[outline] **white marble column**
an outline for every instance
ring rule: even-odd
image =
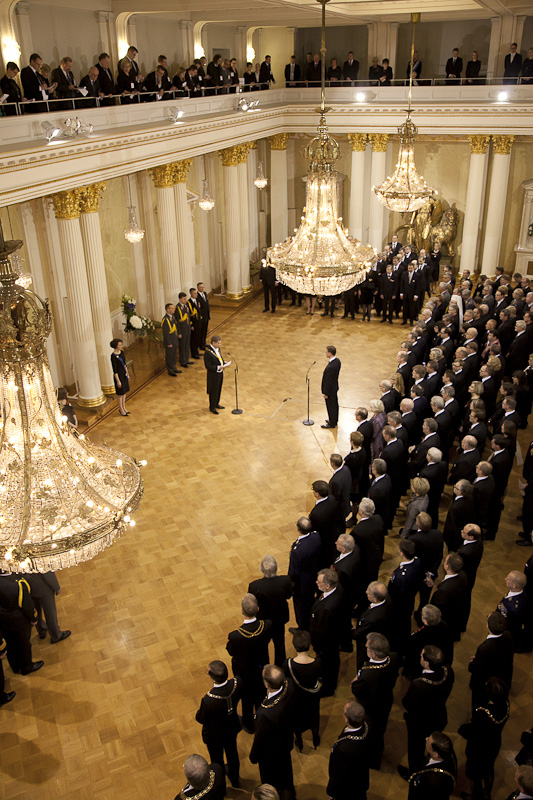
[[[361,133],[347,134],[352,147],[350,186],[350,199],[348,228],[352,236],[362,241],[363,235],[363,219],[365,199],[364,185],[365,167],[365,156],[368,138],[366,134]]]
[[[75,376],[78,386],[78,401],[81,407],[92,407],[104,404],[105,398],[102,392],[94,331],[86,264],[79,218],[80,214],[80,188],[52,195],[52,200],[57,221],[65,275],[67,292],[70,342]]]
[[[101,234],[99,214],[99,206],[102,192],[105,191],[105,183],[96,183],[82,188],[80,196],[80,225],[84,250],[90,299],[100,378],[102,391],[106,394],[115,394],[115,387],[110,358],[111,351],[110,342],[113,338],[106,278],[106,271]]]
[[[252,142],[248,155],[247,167],[248,179],[248,193],[249,225],[249,248],[250,258],[254,261],[259,260],[259,192],[265,190],[260,190],[255,186],[254,181],[257,175],[258,159],[257,142]]]
[[[390,135],[386,134],[370,134],[369,138],[372,144],[371,181],[371,186],[378,186],[386,179],[387,149],[388,143],[390,139]],[[383,206],[378,200],[372,191],[369,203],[369,243],[380,252],[383,247],[383,241],[385,233],[385,217],[383,211]]]
[[[186,177],[192,162],[188,159],[174,163],[175,173],[175,183],[174,188],[176,208],[177,235],[179,259],[181,274],[181,291],[188,293],[193,284],[195,261],[194,231],[190,208],[187,200]]]
[[[477,266],[477,257],[485,190],[485,181],[488,151],[488,147],[490,140],[489,136],[474,135],[469,137],[471,148],[471,152],[465,209],[461,250],[461,269],[468,269],[474,272]]]
[[[269,137],[271,156],[271,168],[270,172],[271,192],[271,244],[273,245],[286,239],[288,235],[288,200],[287,177],[287,146],[288,134],[283,133]]]
[[[174,187],[175,177],[174,164],[168,164],[157,167],[152,170],[152,175],[156,189],[156,197],[159,228],[161,261],[160,265],[165,299],[165,303],[169,302],[176,303],[178,298],[178,294],[182,289],[182,279],[180,270]]]
[[[30,12],[28,3],[23,0],[20,2],[16,2],[16,8],[13,3],[11,7],[15,8],[15,16],[19,39],[20,43],[21,55],[20,59],[13,59],[22,66],[19,62],[28,63],[30,54],[34,51],[32,34],[30,22]]]
[[[241,200],[240,212],[241,234],[241,287],[244,293],[251,292],[250,271],[250,253],[249,208],[247,201],[248,197],[248,171],[247,166],[248,144],[242,146],[243,150],[237,169],[239,174],[239,180],[240,188],[239,193]]]
[[[157,248],[157,234],[154,213],[153,190],[149,172],[145,170],[138,174],[139,190],[137,196],[142,207],[142,225],[145,230],[145,236],[143,240],[143,247],[146,255],[147,311],[153,318],[159,319],[163,316],[165,299],[159,269],[159,262]]]
[[[511,155],[511,148],[515,137],[499,135],[501,136],[492,136],[493,146],[493,158],[491,179],[490,183],[481,269],[483,273],[490,277],[495,274],[495,269],[498,264],[504,221],[507,196],[507,188]]]
[[[226,257],[227,272],[226,279],[226,295],[231,299],[238,299],[242,298],[241,241],[241,213],[240,180],[238,165],[241,157],[239,145],[218,152],[223,165],[224,193],[224,210]]]

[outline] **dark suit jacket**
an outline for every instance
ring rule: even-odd
[[[68,79],[60,66],[52,71],[51,77],[53,82],[57,82],[57,86],[56,93],[59,98],[73,98],[78,96],[78,94],[75,90],[69,89],[69,86],[76,86],[76,84],[72,71],[67,72]]]
[[[211,744],[223,744],[228,738],[233,737],[240,731],[241,727],[237,713],[237,707],[242,691],[242,682],[239,677],[229,678],[223,686],[213,688],[202,698],[200,706],[196,714],[196,721],[202,724],[202,738],[204,742]]]
[[[476,477],[476,467],[481,459],[477,447],[470,451],[461,453],[451,468],[448,483],[453,485],[463,478],[473,483]]]
[[[374,432],[372,421],[367,419],[359,425],[358,430],[364,437],[364,441],[363,446],[367,454],[367,461],[369,465],[371,461],[371,443],[373,438]]]
[[[301,70],[299,65],[295,63],[294,68],[294,75],[293,82],[297,82],[300,81],[301,75]],[[285,73],[284,71],[285,80],[288,84],[290,81],[290,69],[291,65],[287,64],[285,67]]]
[[[361,552],[362,558],[364,580],[366,584],[377,579],[378,573],[382,558],[384,542],[384,524],[380,515],[376,514],[375,515],[359,522],[352,530],[352,535]]]
[[[383,603],[366,609],[359,618],[356,628],[352,632],[352,638],[364,647],[367,635],[372,632],[382,633],[390,642],[393,635],[395,617],[392,602],[388,596]]]
[[[483,479],[474,481],[473,488],[473,497],[475,513],[475,522],[483,528],[486,528],[490,501],[494,493],[495,487],[494,479],[492,474]]]
[[[386,474],[378,480],[373,481],[368,492],[368,497],[374,501],[375,507],[375,513],[381,517],[387,529],[390,527],[391,523],[392,504],[391,500],[392,490],[392,482],[389,476]]]
[[[441,444],[438,433],[434,433],[420,442],[410,456],[409,463],[409,470],[412,477],[414,477],[424,468],[427,463],[427,459],[426,458],[428,450],[433,447],[440,448]],[[442,457],[445,457],[444,452]]]
[[[358,800],[365,797],[369,784],[369,765],[372,748],[372,738],[368,721],[363,721],[362,726],[354,733],[343,731],[333,746],[329,760],[329,779],[326,791],[328,796],[340,800],[351,798]]]
[[[443,579],[436,588],[431,598],[431,603],[441,610],[442,617],[448,626],[455,642],[459,641],[461,635],[466,629],[470,607],[470,591],[466,574],[462,570],[457,576]]]
[[[205,296],[205,300],[202,296],[200,292],[198,292],[197,297],[198,302],[200,307],[200,315],[203,320],[207,319],[208,321],[210,318],[210,309],[208,297],[206,292],[204,292]]]
[[[485,639],[478,647],[473,660],[469,663],[468,668],[471,674],[470,687],[482,689],[489,678],[498,677],[505,681],[507,688],[511,689],[513,670],[514,648],[512,637],[507,631],[497,637]]]
[[[291,581],[289,576],[278,575],[270,578],[265,577],[255,580],[250,583],[247,591],[255,596],[259,605],[259,610],[257,615],[259,619],[270,619],[274,626],[284,625],[289,619],[289,613],[288,600],[292,595]]]
[[[80,94],[80,107],[94,107],[97,105],[96,100],[99,96],[101,91],[98,78],[93,83],[90,79],[88,75],[85,75],[80,82],[80,86],[86,88],[88,92],[84,99]],[[92,101],[87,98],[93,98],[93,101]]]
[[[343,65],[343,75],[345,80],[354,81],[358,79],[359,63],[355,58],[350,65],[349,61],[345,61]]]
[[[292,682],[285,680],[281,693],[269,699],[265,699],[257,711],[255,719],[255,734],[249,758],[252,763],[268,762],[274,765],[288,755],[293,748],[293,736],[291,722],[291,710],[294,694],[294,687]]]
[[[14,79],[9,79],[6,74],[0,79],[0,88],[2,94],[7,94],[8,96],[6,103],[12,103],[21,102],[22,98],[22,94],[20,88]]]
[[[288,573],[293,585],[294,595],[299,596],[306,594],[313,593],[316,587],[316,581],[320,558],[321,544],[320,534],[313,532],[303,538],[295,541],[292,545],[290,553]]]
[[[217,763],[209,764],[210,772],[214,772],[214,783],[212,788],[206,794],[202,793],[202,800],[223,800],[226,793],[226,784],[224,767]],[[201,792],[206,790],[199,790],[188,785],[173,800],[181,800],[182,797],[187,798],[194,798]]]
[[[31,590],[32,597],[39,599],[56,594],[60,591],[60,584],[54,572],[51,571],[46,573],[33,573],[21,576],[29,583]]]
[[[98,70],[99,74],[98,82],[99,82],[101,91],[106,95],[111,95],[115,93],[115,86],[113,78],[111,73],[111,69],[105,69],[98,63],[95,65]]]
[[[528,364],[528,357],[530,353],[530,345],[527,332],[523,332],[515,337],[510,346],[506,369],[508,376],[512,377],[513,372],[517,370],[523,370]]]
[[[45,82],[43,78],[36,73],[34,71],[30,66],[26,66],[19,72],[25,98],[30,100],[41,101],[44,99],[40,88],[41,84]]]
[[[406,538],[415,543],[416,548],[415,553],[422,565],[424,573],[429,572],[435,578],[443,558],[443,535],[438,529],[431,529],[425,532],[418,530],[409,534]]]
[[[328,363],[324,370],[321,385],[321,392],[329,398],[333,396],[338,392],[339,384],[339,374],[341,366],[340,360],[336,357]]]
[[[429,501],[428,513],[432,513],[429,509],[436,505],[437,509],[446,484],[447,472],[447,465],[445,461],[440,461],[442,462],[427,464],[420,471],[418,475],[428,480],[430,484],[430,489],[428,493]]]
[[[522,57],[520,53],[516,52],[513,60],[511,63],[510,53],[506,55],[504,63],[504,77],[513,77],[517,78],[520,74],[521,69],[522,65]]]
[[[460,497],[455,497],[449,509],[447,514],[443,532],[444,540],[447,545],[449,550],[455,552],[462,542],[461,533],[463,527],[475,518],[475,511],[473,499],[462,496]]]
[[[226,648],[228,652],[232,657],[232,670],[235,675],[241,677],[244,682],[259,684],[262,682],[261,673],[263,667],[269,663],[268,645],[271,638],[272,624],[269,620],[256,620],[255,622],[245,623],[239,628],[229,633]]]
[[[461,57],[457,57],[454,64],[453,58],[448,58],[446,65],[446,77],[452,76],[458,79],[460,78],[463,67],[463,62]]]
[[[363,566],[361,551],[358,545],[356,544],[353,551],[338,561],[334,562],[333,567],[338,574],[341,587],[343,591],[343,603],[351,612],[361,597],[363,592],[366,588],[362,579],[362,564]]]
[[[312,607],[311,611],[310,632],[313,648],[318,655],[327,649],[338,647],[339,641],[339,625],[340,617],[339,610],[342,604],[342,587],[337,587],[331,594],[324,598],[316,600]]]
[[[463,570],[467,577],[470,589],[471,591],[474,586],[477,571],[483,555],[483,540],[479,539],[478,541],[467,543],[463,540],[463,542],[457,550],[457,554],[461,556],[463,560]]]
[[[403,443],[397,438],[396,440],[386,444],[383,449],[380,458],[386,461],[387,467],[387,474],[390,478],[392,485],[392,489],[393,493],[400,493],[404,482],[403,477],[405,472],[406,452]]]
[[[315,531],[320,534],[321,544],[320,567],[325,566],[330,566],[335,557],[335,542],[338,536],[342,531],[342,527],[340,523],[339,508],[339,503],[332,495],[322,501],[317,503],[308,515]]]
[[[351,472],[347,466],[343,465],[339,470],[333,474],[329,482],[330,494],[334,496],[339,502],[340,508],[340,512],[343,524],[346,517],[349,513],[351,508],[350,501],[350,494],[352,482]]]
[[[408,435],[408,446],[412,446],[419,440],[420,422],[415,412],[413,411],[402,415],[402,425],[407,429]]]
[[[265,83],[270,82],[275,83],[274,77],[272,73],[271,66],[265,61],[261,63],[260,70],[259,83]]]

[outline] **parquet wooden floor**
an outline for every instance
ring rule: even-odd
[[[379,396],[378,381],[392,372],[404,328],[307,315],[303,309],[283,307],[274,315],[262,313],[259,299],[221,326],[222,350],[236,354],[240,367],[239,402],[245,414],[231,415],[233,396],[232,371],[227,372],[221,401],[227,408],[216,418],[208,412],[204,370],[201,361],[174,380],[163,374],[129,401],[130,417],[111,416],[94,427],[90,438],[146,459],[144,499],[136,516],[137,526],[98,558],[59,575],[63,590],[57,601],[61,625],[72,629],[72,638],[57,645],[34,640],[34,658],[44,658],[45,668],[29,677],[12,676],[6,664],[7,687],[18,691],[15,701],[0,710],[0,797],[10,800],[91,800],[172,799],[184,785],[182,766],[187,753],[205,752],[194,716],[201,696],[209,686],[205,667],[213,657],[226,659],[226,634],[240,622],[240,601],[264,554],[272,552],[285,572],[297,518],[312,507],[311,481],[329,477],[328,455],[335,451],[346,455],[355,407]],[[449,730],[455,740],[462,772],[465,743],[454,734],[469,710],[467,661],[485,634],[485,618],[505,592],[503,577],[512,567],[521,569],[530,552],[514,545],[520,503],[515,466],[498,541],[488,544],[475,589],[468,632],[456,649],[456,682],[449,704]],[[322,745],[315,753],[306,742],[303,753],[294,752],[293,761],[299,800],[323,800],[330,747],[342,727],[341,712],[355,668],[355,657],[343,654],[338,697],[322,701]],[[513,788],[513,756],[519,748],[519,733],[533,722],[530,654],[516,657],[511,719],[505,730],[493,797],[504,798]],[[406,741],[401,706],[394,705],[386,738],[386,753],[381,773],[372,772],[369,799],[407,797],[407,785],[396,775],[396,765],[405,757]],[[320,394],[320,377],[326,362],[325,346],[335,343],[342,363],[339,432],[320,429],[326,410]],[[228,790],[229,798],[247,798],[259,774],[247,759],[251,738],[243,732],[239,738],[244,790]],[[387,579],[398,562],[397,539],[389,538],[381,575]],[[313,361],[311,393],[312,428],[301,425],[306,413],[306,370]],[[399,701],[406,685],[400,678],[395,695]],[[520,434],[523,448],[529,433]],[[457,791],[467,788],[462,777]]]

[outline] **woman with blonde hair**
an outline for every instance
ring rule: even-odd
[[[370,410],[373,414],[371,419],[373,427],[373,436],[371,444],[371,459],[373,460],[379,457],[384,445],[382,434],[383,429],[387,421],[387,416],[384,410],[384,405],[382,401],[378,399],[374,399],[369,402]]]
[[[403,529],[401,533],[401,538],[408,538],[409,533],[416,532],[416,518],[419,513],[426,512],[429,502],[428,494],[430,486],[429,481],[424,478],[416,477],[411,480],[411,498],[407,504],[406,511],[406,518]]]
[[[391,379],[393,385],[393,389],[397,391],[402,399],[406,396],[404,380],[401,374],[395,371],[390,377],[390,381]]]

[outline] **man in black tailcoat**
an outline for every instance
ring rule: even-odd
[[[341,362],[336,355],[336,347],[332,345],[326,347],[326,356],[329,362],[323,372],[321,390],[326,403],[328,418],[321,428],[337,428],[339,411],[338,399],[339,379],[339,374],[341,366]]]

